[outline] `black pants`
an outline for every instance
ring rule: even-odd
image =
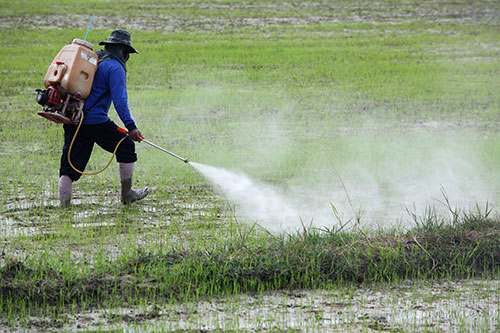
[[[78,133],[72,148],[71,155],[70,154],[72,164],[80,171],[84,170],[90,158],[94,144],[96,143],[105,150],[111,153],[113,152],[118,142],[126,135],[117,130],[117,125],[111,121],[105,123],[92,125],[82,125]],[[72,168],[68,161],[67,155],[69,150],[70,145],[76,131],[77,125],[64,125],[64,145],[61,159],[60,176],[65,175],[70,177],[73,181],[77,181],[81,175]],[[117,162],[126,163],[131,163],[137,161],[137,156],[135,152],[135,145],[132,139],[126,138],[120,145],[116,153],[116,158]]]

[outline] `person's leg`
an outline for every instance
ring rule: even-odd
[[[132,177],[135,165],[134,161],[132,163],[119,163],[119,167],[121,186],[121,197],[122,203],[126,204],[143,199],[148,195],[149,191],[147,187],[141,190],[132,190]]]
[[[60,203],[61,207],[66,208],[70,206],[72,187],[72,181],[70,177],[66,175],[62,175],[59,179],[58,184],[58,190]]]
[[[137,157],[135,150],[135,143],[128,137],[123,141],[122,141],[116,153],[116,158],[119,163],[119,167],[121,186],[121,199],[122,203],[127,204],[143,199],[149,194],[149,190],[147,187],[141,190],[132,190],[132,178]],[[117,131],[117,125],[110,121],[104,124],[99,124],[99,137],[95,137],[95,140],[98,145],[109,152],[113,152],[120,140],[127,135]]]
[[[70,165],[68,158],[69,147],[76,131],[76,126],[70,125],[64,125],[64,143],[59,173],[60,177],[58,183],[58,188],[59,198],[61,206],[66,208],[70,206],[72,187],[72,182],[76,181],[80,178],[81,174],[74,170],[71,166],[72,163],[76,169],[83,171],[87,164],[91,154],[93,146],[93,142],[87,139],[84,135],[78,134],[73,144],[70,157],[71,161]]]

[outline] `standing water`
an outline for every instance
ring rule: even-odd
[[[256,222],[263,227],[272,231],[277,231],[290,224],[297,225],[300,220],[299,212],[288,204],[284,198],[273,188],[269,186],[257,183],[244,174],[240,173],[235,173],[224,169],[193,162],[189,162],[190,165],[202,174],[214,185],[223,192],[231,202],[237,205],[238,211],[247,218]]]

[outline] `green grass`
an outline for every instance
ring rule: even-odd
[[[470,215],[467,205],[498,202],[500,153],[498,149],[500,42],[498,31],[499,5],[494,1],[440,3],[435,1],[334,2],[280,2],[268,1],[168,2],[144,1],[86,2],[75,7],[74,1],[6,2],[2,6],[0,37],[0,175],[1,271],[0,326],[32,329],[37,322],[31,315],[50,321],[41,327],[61,328],[70,321],[67,316],[90,309],[114,309],[124,304],[130,306],[173,305],[271,290],[306,288],[353,289],[382,282],[395,285],[410,278],[425,283],[436,280],[473,277],[498,277],[498,213]],[[99,176],[84,177],[74,185],[74,208],[67,213],[57,208],[57,183],[63,128],[38,117],[34,90],[41,87],[46,68],[60,48],[76,37],[83,38],[92,13],[96,15],[88,40],[96,46],[116,27],[131,30],[133,45],[142,53],[132,56],[127,66],[129,101],[134,118],[147,139],[193,161],[247,173],[256,180],[297,196],[304,207],[321,203],[339,209],[319,228],[285,234],[267,234],[245,217],[192,168],[144,144],[137,144],[139,159],[134,177],[136,184],[154,186],[154,192],[144,201],[126,208],[119,204],[119,182],[116,162]],[[426,215],[422,211],[443,198],[451,201],[444,214]],[[110,156],[96,147],[88,169],[99,169]],[[334,232],[352,217],[350,229]],[[458,217],[451,213],[455,204],[465,212]],[[405,208],[428,220],[411,219]],[[120,123],[113,109],[110,117]],[[369,226],[381,224],[381,230]],[[389,228],[400,223],[401,229]]]

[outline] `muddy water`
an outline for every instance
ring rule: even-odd
[[[500,329],[499,302],[500,281],[484,280],[467,280],[436,283],[405,283],[395,286],[309,291],[296,291],[267,293],[256,295],[240,295],[216,300],[193,303],[172,304],[165,306],[112,309],[85,312],[70,318],[66,329],[73,330],[80,328],[93,329],[115,329],[124,328],[128,331],[137,332],[180,329],[197,331],[228,330],[260,331],[294,329],[306,331],[320,332],[369,331],[373,330],[415,332],[426,331],[447,332],[451,331],[472,332],[496,332]]]

